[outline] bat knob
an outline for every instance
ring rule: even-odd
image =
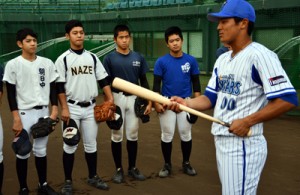
[[[230,124],[226,122],[225,123],[224,121],[223,126],[230,127]]]

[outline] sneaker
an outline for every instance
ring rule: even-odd
[[[72,185],[72,181],[70,180],[66,180],[64,185],[61,190],[61,195],[72,195],[73,194],[72,189],[73,191]]]
[[[50,187],[46,182],[45,184],[41,186],[39,184],[38,189],[38,194],[41,195],[58,195],[58,193],[54,191],[54,189]]]
[[[29,190],[26,188],[22,188],[21,190],[20,188],[19,195],[28,195],[29,194]]]
[[[195,176],[197,174],[194,168],[192,168],[189,162],[186,162],[182,164],[183,172],[186,174],[190,176]]]
[[[92,178],[88,178],[87,183],[92,186],[98,188],[98,189],[107,190],[109,189],[108,185],[97,175],[96,175]]]
[[[122,168],[118,168],[115,174],[112,178],[113,182],[119,184],[123,182],[124,182],[124,173]]]
[[[162,169],[161,169],[159,173],[159,177],[163,178],[167,177],[171,174],[172,168],[170,164],[166,163]]]
[[[135,167],[128,170],[128,176],[134,178],[135,180],[144,181],[146,179],[144,175],[140,173],[140,171]]]

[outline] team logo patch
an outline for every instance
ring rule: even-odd
[[[286,78],[282,75],[278,76],[270,78],[269,77],[269,82],[271,86],[274,86],[282,83],[286,83],[287,82]]]
[[[140,61],[134,61],[133,60],[132,65],[135,66],[139,67],[141,63]]]
[[[184,73],[188,73],[190,69],[190,64],[191,63],[187,62],[183,65],[181,65],[182,72]]]

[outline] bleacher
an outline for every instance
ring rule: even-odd
[[[48,1],[49,2],[43,1],[38,2],[34,1],[27,2],[25,1],[15,1],[0,3],[0,13],[54,13],[52,14],[59,13],[71,13],[98,12],[102,10],[99,4],[99,0],[86,0],[79,3],[77,2],[79,1],[52,1],[54,2]]]
[[[104,9],[105,11],[121,9],[141,8],[149,8],[153,7],[153,8],[157,7],[166,6],[188,5],[190,5],[194,3],[193,0],[117,0],[119,1],[111,2],[107,2],[105,7]]]
[[[120,10],[135,9],[152,8],[182,6],[200,4],[211,1],[213,2],[217,0],[110,0],[106,1],[92,0],[83,0],[79,1],[71,0],[9,0],[11,1],[4,0],[0,0],[0,13],[32,13],[37,14],[41,13],[58,14],[66,13],[64,14],[79,13],[87,13]]]

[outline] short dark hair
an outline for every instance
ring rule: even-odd
[[[123,24],[119,24],[115,26],[114,31],[114,38],[117,38],[119,32],[123,31],[127,31],[130,37],[131,35],[131,34],[130,30],[128,26]]]
[[[69,34],[71,30],[75,27],[80,27],[84,28],[82,22],[78,20],[73,19],[73,20],[68,21],[65,26],[65,31],[68,35]]]
[[[249,20],[247,32],[247,33],[250,37],[254,29],[254,22],[253,22]],[[243,19],[244,18],[234,17],[235,23],[238,23],[242,21]]]
[[[169,35],[170,36],[174,34],[178,35],[183,41],[183,37],[182,32],[180,28],[176,26],[173,26],[169,27],[169,28],[165,30],[165,40],[167,44],[168,42]]]
[[[18,30],[16,34],[16,41],[20,41],[21,42],[29,35],[37,39],[37,33],[35,33],[32,29],[28,28],[25,28]]]

